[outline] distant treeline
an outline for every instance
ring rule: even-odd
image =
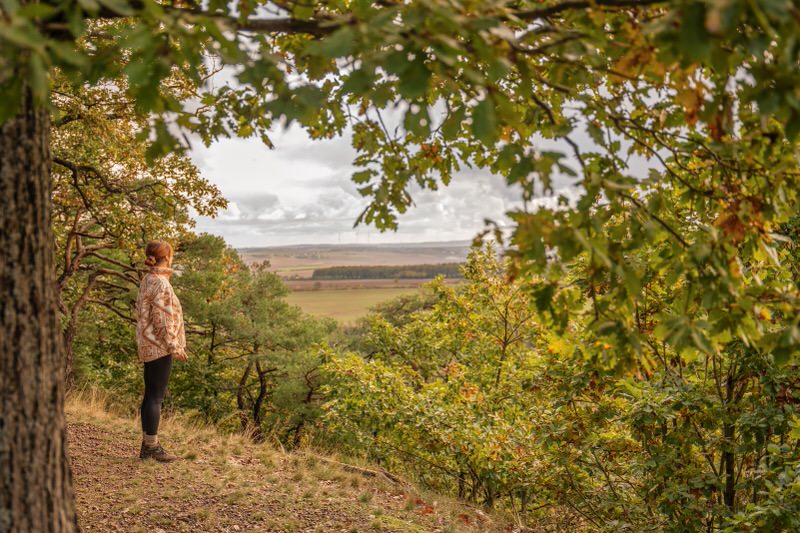
[[[448,278],[458,278],[463,277],[460,268],[463,263],[442,263],[438,264],[402,265],[370,266],[340,266],[315,269],[311,279],[320,280],[365,279],[426,279],[441,274]]]

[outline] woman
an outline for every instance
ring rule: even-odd
[[[185,350],[185,335],[181,305],[172,288],[169,279],[173,272],[171,268],[173,253],[172,248],[168,243],[161,241],[152,241],[147,244],[145,264],[150,267],[149,272],[142,278],[136,304],[137,318],[137,339],[139,360],[144,363],[144,396],[141,406],[141,418],[143,438],[140,454],[141,459],[151,458],[161,462],[169,462],[178,458],[166,452],[159,443],[157,434],[160,418],[161,405],[166,391],[173,360],[185,361],[187,357]]]

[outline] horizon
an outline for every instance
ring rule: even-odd
[[[472,239],[453,239],[451,240],[429,241],[412,241],[381,243],[361,243],[357,242],[347,243],[336,243],[322,242],[276,245],[239,246],[233,247],[237,250],[242,251],[272,249],[310,247],[320,246],[337,247],[353,247],[357,246],[366,247],[408,247],[429,245],[471,246]]]

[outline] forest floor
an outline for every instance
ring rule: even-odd
[[[351,468],[332,458],[306,451],[285,452],[264,444],[253,444],[241,435],[225,435],[207,427],[198,427],[175,417],[163,418],[160,432],[163,446],[181,459],[169,464],[138,460],[141,437],[137,420],[112,414],[98,398],[84,394],[67,400],[68,441],[80,526],[86,532],[271,532],[492,532],[511,531],[497,518],[449,499],[427,495],[407,484],[394,482],[382,475],[370,476],[377,469],[366,467]]]

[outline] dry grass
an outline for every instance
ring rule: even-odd
[[[177,416],[163,418],[160,433],[164,446],[182,459],[170,464],[140,461],[137,456],[141,438],[138,420],[115,413],[113,399],[96,391],[88,390],[70,396],[67,401],[68,439],[81,528],[87,532],[259,531],[304,532],[491,532],[504,530],[499,520],[449,499],[427,495],[410,486],[397,484],[385,478],[365,476],[342,467],[329,457],[316,455],[308,451],[288,453],[263,445],[255,445],[242,435],[225,435]]]

